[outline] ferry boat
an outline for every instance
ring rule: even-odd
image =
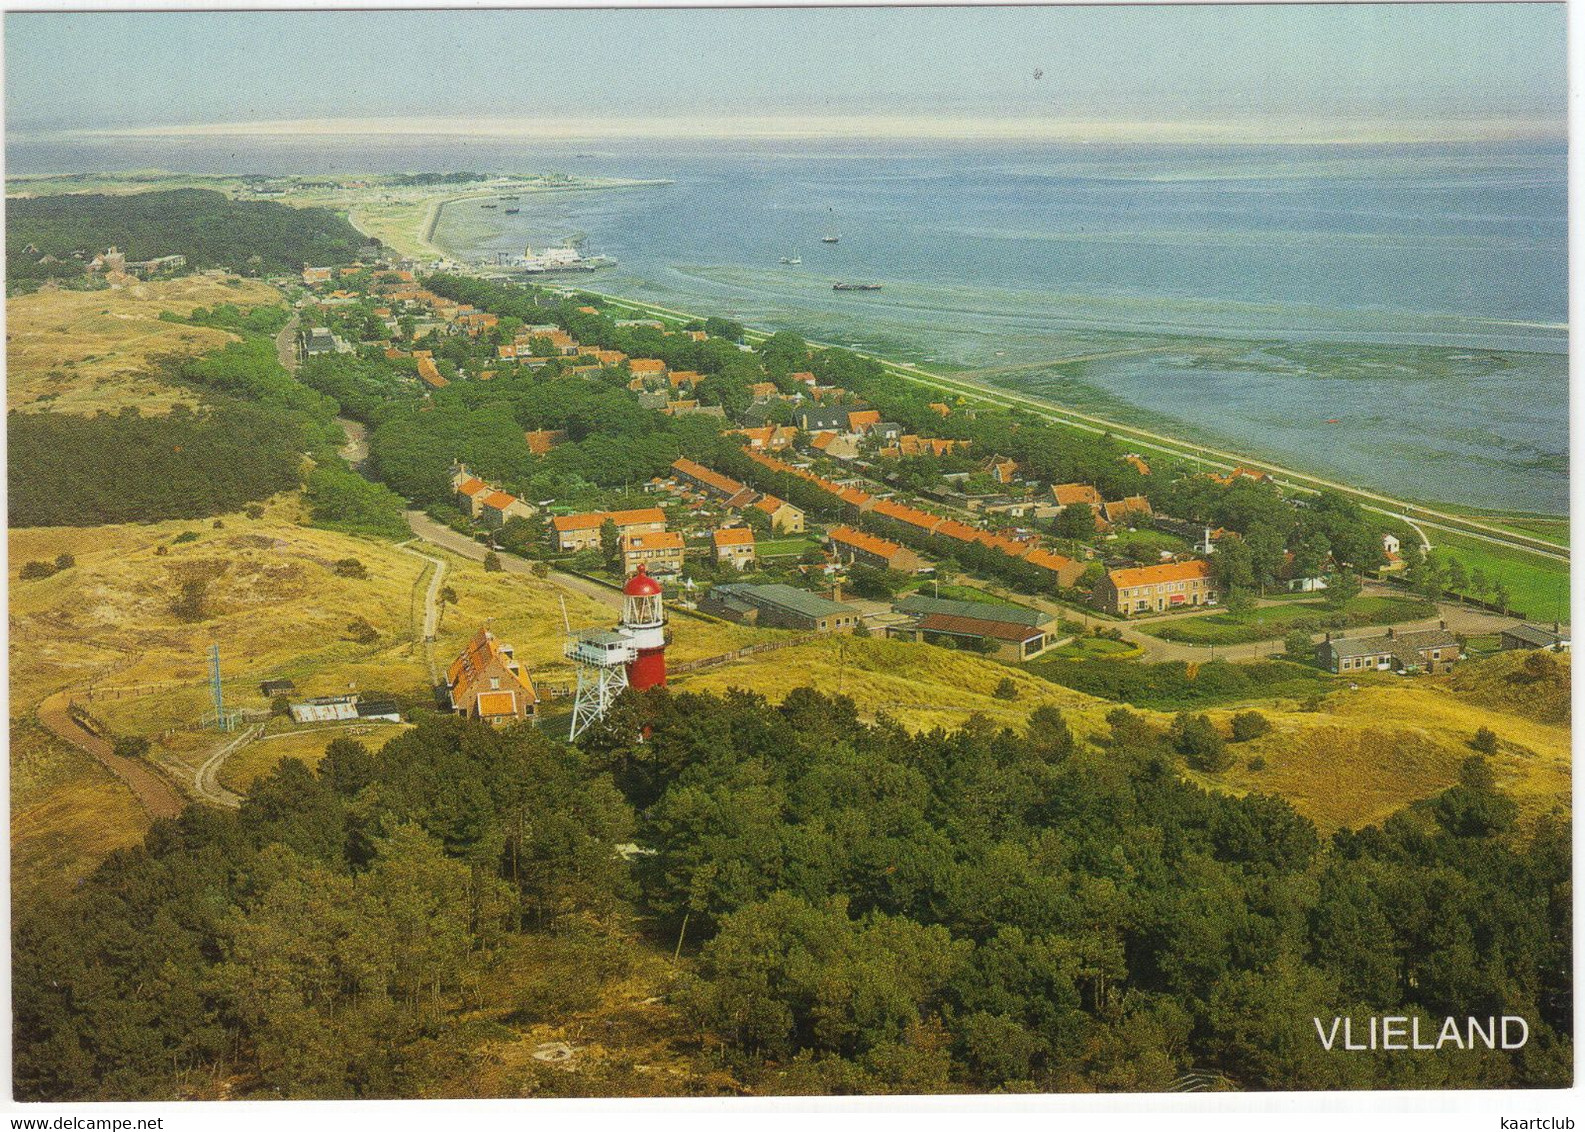
[[[855,283],[839,282],[833,284],[833,290],[840,291],[877,291],[883,288],[883,284],[879,283]]]

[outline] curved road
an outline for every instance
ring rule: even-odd
[[[461,535],[418,511],[407,511],[408,526],[418,538],[474,561],[482,561],[488,552],[487,548],[472,539]],[[605,587],[578,577],[552,570],[547,578],[556,584],[619,610],[621,606],[621,595],[617,590]],[[509,553],[498,552],[504,572],[533,575],[533,564]]]
[[[194,788],[200,798],[210,803],[233,809],[238,808],[243,800],[241,796],[219,784],[218,778],[219,770],[229,756],[260,737],[264,729],[262,725],[253,725],[217,748],[210,756],[194,773]]]
[[[41,724],[60,739],[90,754],[125,783],[152,818],[173,818],[180,814],[187,803],[162,776],[141,760],[115,755],[110,742],[92,734],[80,726],[69,714],[70,692],[61,692],[48,697],[38,706],[37,715]]]

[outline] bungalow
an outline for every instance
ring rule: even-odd
[[[601,545],[600,532],[605,521],[609,519],[615,524],[619,535],[650,534],[665,531],[665,513],[658,506],[615,512],[590,512],[556,517],[552,519],[552,533],[556,548],[561,551],[576,551],[591,547],[598,549]]]
[[[1570,635],[1562,630],[1560,623],[1554,623],[1550,629],[1527,623],[1519,623],[1500,632],[1500,646],[1502,650],[1525,649],[1545,649],[1565,652],[1570,651]]]
[[[1445,623],[1438,629],[1399,633],[1391,626],[1381,636],[1334,639],[1329,632],[1325,640],[1315,648],[1317,661],[1330,672],[1337,674],[1379,671],[1444,673],[1450,671],[1461,655],[1458,637],[1446,630]]]
[[[729,563],[740,571],[754,564],[756,560],[755,535],[750,527],[716,529],[712,534],[712,544],[716,561]]]
[[[625,575],[635,574],[642,564],[651,575],[676,574],[682,572],[684,556],[684,541],[681,532],[663,531],[635,534],[623,534],[620,539],[620,552]]]
[[[1121,616],[1163,611],[1174,608],[1215,603],[1216,595],[1209,562],[1198,559],[1190,561],[1164,564],[1155,566],[1112,570],[1100,580],[1091,599],[1100,609]]]
[[[488,628],[482,628],[448,669],[446,682],[451,709],[458,715],[481,720],[497,726],[536,716],[539,698],[531,682],[515,659],[512,646],[498,642]]]
[[[1006,485],[1013,482],[1019,470],[1018,464],[1010,458],[994,455],[981,468],[989,473],[995,482]]]
[[[832,551],[848,562],[879,569],[888,569],[913,574],[924,568],[923,562],[917,554],[897,543],[845,526],[837,526],[829,529],[827,538]]]
[[[897,602],[894,609],[913,618],[910,622],[889,629],[889,635],[934,641],[944,638],[968,643],[983,648],[998,659],[1014,662],[1034,658],[1052,646],[1054,639],[1048,629],[1053,620],[1052,615],[1027,607],[1005,603],[971,602],[935,598],[915,593]]]

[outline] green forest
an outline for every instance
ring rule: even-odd
[[[295,208],[269,201],[237,201],[210,190],[182,189],[120,195],[67,194],[28,198],[9,198],[6,203],[6,253],[8,288],[26,290],[49,278],[71,279],[84,275],[87,259],[116,245],[131,262],[178,254],[186,256],[188,270],[222,268],[240,275],[297,274],[305,264],[324,266],[350,262],[367,239],[334,211],[322,208]],[[85,253],[86,259],[73,258],[73,252]]]
[[[751,693],[628,695],[579,751],[527,726],[501,730],[435,717],[376,752],[337,739],[315,771],[291,759],[257,782],[238,813],[197,808],[155,826],[142,847],[115,854],[67,900],[16,909],[16,1088],[23,1099],[164,1098],[227,1075],[247,1097],[466,1096],[478,1045],[586,1008],[644,952],[671,971],[650,1021],[654,1041],[695,1068],[677,1088],[694,1094],[1168,1090],[1190,1073],[1232,1089],[1560,1087],[1571,1079],[1570,828],[1560,816],[1522,832],[1482,758],[1472,756],[1459,784],[1374,826],[1325,839],[1280,798],[1212,794],[1183,781],[1173,736],[1123,708],[1111,713],[1109,734],[1080,744],[1056,709],[1038,708],[1019,732],[972,718],[959,730],[911,734],[885,719],[862,723],[850,700],[800,688],[776,706]],[[1524,1048],[1414,1056],[1324,1051],[1313,1017],[1522,1015],[1532,1034]],[[654,1081],[613,1065],[600,1078],[536,1077],[542,1091],[650,1092]],[[543,981],[526,986],[515,973],[531,952],[546,969]]]
[[[141,416],[135,407],[90,418],[61,413],[10,413],[8,421],[9,526],[89,526],[220,514],[297,486],[305,441],[303,424],[290,413],[269,406],[234,402],[193,411],[179,404],[166,416]]]

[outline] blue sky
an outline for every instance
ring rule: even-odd
[[[315,119],[515,117],[638,120],[660,116],[706,127],[766,115],[884,115],[912,118],[1180,121],[1368,118],[1382,121],[1535,120],[1561,136],[1565,111],[1565,7],[1557,4],[1358,5],[1323,6],[904,9],[113,13],[8,14],[4,22],[8,129],[78,129]]]

